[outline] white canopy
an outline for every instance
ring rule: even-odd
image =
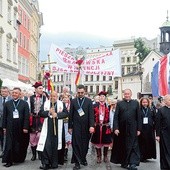
[[[14,81],[7,78],[6,79],[2,79],[3,83],[2,81],[2,86],[6,86],[10,89],[15,88],[13,87],[18,87],[22,89],[23,90],[34,90],[34,89],[31,84],[27,84],[20,81]]]

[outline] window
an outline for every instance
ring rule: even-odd
[[[0,32],[0,57],[2,57],[2,34]]]
[[[17,14],[15,10],[14,12],[13,21],[13,25],[16,30],[17,28],[17,22],[16,24],[17,18]]]
[[[103,81],[106,81],[106,76],[103,76]]]
[[[20,31],[19,38],[19,45],[22,46],[22,33]]]
[[[133,62],[137,63],[135,62],[137,62],[137,57],[135,56],[133,56]]]
[[[16,63],[16,44],[17,43],[13,42],[13,62]]]
[[[130,73],[130,67],[127,67],[127,73]]]
[[[127,62],[131,62],[131,58],[129,57],[127,57]]]
[[[26,71],[26,66],[25,59],[26,58],[22,57],[22,64],[21,62],[22,66],[22,75],[25,75]]]
[[[96,89],[96,93],[99,93],[99,86],[97,84]]]
[[[61,92],[63,92],[63,86],[61,86]]]
[[[112,76],[109,76],[109,81],[113,80],[112,79]]]
[[[63,75],[61,75],[61,81],[63,81]]]
[[[24,34],[23,39],[23,48],[26,48],[26,38]]]
[[[21,74],[21,56],[18,56],[18,64],[19,74]]]
[[[106,91],[106,86],[103,86],[103,91]]]
[[[29,39],[27,39],[27,48],[26,48],[29,52]]]
[[[85,81],[88,81],[88,75],[85,76]]]
[[[125,69],[126,68],[122,67],[122,75],[126,74],[125,73]]]
[[[56,75],[53,76],[54,82],[56,82]]]
[[[91,75],[91,81],[93,81],[93,75]]]
[[[19,16],[18,17],[21,24],[22,22],[22,9],[20,9],[19,12]]]
[[[116,79],[115,84],[115,90],[119,89],[118,88],[118,81]]]
[[[29,31],[30,27],[30,20],[28,18],[27,23],[27,28]]]
[[[97,80],[98,82],[99,80],[99,76],[98,74],[96,78]]]
[[[85,86],[85,91],[88,92],[88,86]]]
[[[93,91],[93,86],[90,86],[90,93],[94,92]]]
[[[11,51],[10,44],[11,46],[10,41],[11,40],[7,39],[6,47],[7,53],[7,60],[11,60],[11,55],[10,57],[11,53],[10,55]]]
[[[24,15],[24,25],[26,28],[27,25],[27,21],[26,23],[27,17],[28,16]]]
[[[122,64],[123,63],[125,63],[125,58],[123,56],[121,59]]]
[[[135,65],[133,68],[133,72],[136,72],[137,71],[137,67]]]
[[[59,83],[59,75],[57,75],[57,80]]]
[[[57,92],[59,92],[59,86],[57,86]]]
[[[11,5],[8,4],[8,9],[7,18],[8,16],[7,20],[10,24],[11,22]]]
[[[25,59],[25,76],[30,77],[28,76],[29,74],[29,63],[27,59]],[[35,66],[34,64],[33,70],[35,70]],[[35,75],[35,74],[34,73],[34,75]]]
[[[2,15],[2,5],[3,7],[2,1],[4,0],[0,0],[0,15]]]

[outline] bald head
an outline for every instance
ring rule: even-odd
[[[124,92],[124,99],[127,100],[131,100],[132,93],[131,89],[125,89]]]
[[[164,96],[164,101],[165,105],[169,107],[170,105],[170,94],[168,94]]]

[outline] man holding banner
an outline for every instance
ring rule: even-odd
[[[47,100],[44,105],[44,106],[45,107],[40,110],[39,115],[44,118],[45,118],[44,121],[40,137],[38,144],[37,150],[42,152],[41,163],[42,161],[42,166],[40,166],[40,169],[42,169],[46,170],[52,168],[52,169],[57,168],[58,168],[58,164],[63,164],[64,162],[64,153],[65,147],[64,128],[63,119],[67,117],[68,117],[68,112],[63,102],[59,101],[57,92],[52,92],[50,96],[50,100]]]

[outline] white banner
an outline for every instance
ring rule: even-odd
[[[81,65],[82,72],[87,75],[106,75],[110,76],[119,77],[121,76],[121,63],[120,50],[118,49],[113,51],[108,52],[105,54],[95,58],[89,59],[85,59]],[[76,63],[76,59],[72,56],[66,52],[64,50],[53,44],[52,43],[49,54],[51,58],[51,62],[52,61],[56,62],[56,64],[52,66],[53,71],[65,72],[74,73],[78,71],[78,66]]]

